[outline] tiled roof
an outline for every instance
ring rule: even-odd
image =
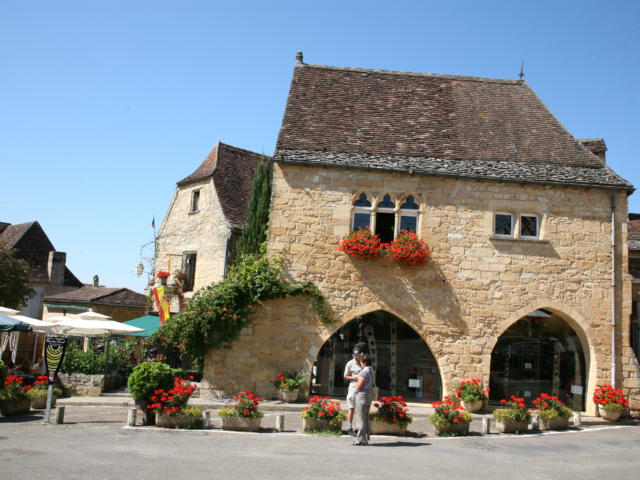
[[[297,61],[276,149],[275,161],[281,161],[280,155],[303,152],[298,158],[317,166],[325,153],[344,154],[339,157],[340,166],[367,167],[416,172],[428,174],[442,172],[457,176],[470,171],[476,176],[496,179],[531,180],[531,172],[543,172],[553,182],[616,186],[631,189],[631,185],[616,175],[588,148],[572,136],[554,117],[526,83],[521,81],[308,65]],[[328,163],[337,162],[335,155]],[[497,170],[507,168],[503,174]]]
[[[82,303],[144,307],[146,304],[146,297],[140,294],[126,288],[107,288],[84,285],[82,287],[46,297],[43,300],[47,302],[59,302]]]
[[[630,250],[640,250],[640,214],[634,213],[628,213],[628,242]]]
[[[0,243],[3,243],[8,248],[17,250],[17,256],[27,261],[30,267],[30,278],[31,282],[47,283],[49,281],[47,268],[49,252],[55,251],[55,248],[42,228],[39,223],[36,221],[7,226],[0,234]],[[64,285],[72,287],[80,287],[82,284],[69,269],[65,266],[64,281]]]
[[[219,142],[212,150],[199,167],[190,175],[177,183],[179,188],[195,181],[199,181],[211,177],[213,181],[225,217],[233,227],[241,228],[247,221],[247,209],[251,194],[251,189],[255,168],[262,155],[257,153],[235,147]]]

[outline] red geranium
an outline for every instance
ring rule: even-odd
[[[385,245],[386,250],[391,259],[398,263],[410,266],[419,266],[426,265],[430,259],[431,251],[426,243],[419,238],[414,231],[402,230],[396,239]]]
[[[361,228],[342,238],[339,245],[340,249],[349,255],[363,259],[374,260],[380,258],[382,251],[382,245],[378,236],[373,234],[369,228]]]

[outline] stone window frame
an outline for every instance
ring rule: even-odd
[[[493,212],[488,212],[490,216],[488,223],[488,231],[490,238],[497,240],[511,240],[548,243],[544,238],[544,227],[546,215],[537,211],[527,201],[527,205],[519,209],[504,208],[504,205],[498,206],[494,206]],[[495,231],[495,219],[498,214],[505,215],[510,215],[512,218],[512,235],[498,234]],[[521,220],[522,216],[533,216],[537,217],[537,236],[525,236],[521,235]]]
[[[189,209],[190,214],[198,213],[200,212],[201,190],[202,189],[195,189],[191,191],[190,211]]]
[[[386,191],[373,193],[364,190],[360,190],[351,195],[350,225],[349,225],[350,231],[354,231],[354,222],[356,213],[366,213],[370,215],[369,227],[372,232],[376,232],[376,217],[375,212],[394,213],[394,238],[398,237],[402,216],[416,216],[416,233],[419,234],[424,213],[424,207],[422,203],[421,196],[414,192],[404,192],[400,194]],[[408,197],[413,197],[414,203],[418,206],[417,210],[402,209],[401,207],[406,201]],[[371,203],[371,207],[354,206],[363,193]],[[380,208],[379,206],[388,194],[391,201],[394,204],[394,208]]]
[[[517,220],[516,219],[517,215],[512,212],[502,211],[496,211],[493,215],[493,220],[492,235],[497,238],[515,238]],[[511,219],[511,234],[506,234],[496,233],[496,222],[498,215],[509,216]]]

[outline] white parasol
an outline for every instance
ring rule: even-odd
[[[50,322],[32,318],[21,315],[8,315],[12,318],[16,319],[29,324],[33,327],[33,331],[38,332],[50,332],[52,328],[55,324]]]
[[[91,308],[87,311],[82,313],[71,315],[71,317],[86,320],[110,320],[111,318],[110,316],[104,315],[97,312],[94,312]]]
[[[11,316],[10,315],[18,314],[19,312],[20,311],[16,310],[5,307],[0,306],[0,314]]]

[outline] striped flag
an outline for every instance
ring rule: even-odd
[[[156,307],[159,313],[161,325],[164,325],[165,321],[170,318],[170,314],[169,303],[164,295],[164,287],[157,287],[153,289],[153,296],[155,301]]]

